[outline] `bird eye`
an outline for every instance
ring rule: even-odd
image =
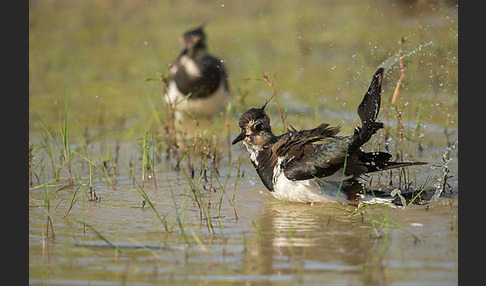
[[[257,123],[255,126],[255,130],[258,131],[258,132],[262,130],[262,123]]]

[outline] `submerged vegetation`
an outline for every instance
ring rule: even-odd
[[[133,2],[92,1],[88,2],[31,1],[29,12],[29,244],[31,284],[49,284],[57,281],[188,282],[265,281],[304,284],[322,280],[383,285],[395,281],[457,281],[457,100],[457,7],[448,2],[371,1],[327,4],[317,1],[304,7],[293,1],[273,1],[254,4],[180,1],[176,3],[148,1],[144,4]],[[430,165],[374,174],[364,178],[369,190],[391,189],[400,208],[381,205],[309,204],[288,204],[274,201],[264,188],[242,150],[229,146],[237,131],[237,119],[249,107],[259,107],[269,99],[268,108],[275,134],[280,134],[291,126],[297,129],[314,127],[323,122],[342,126],[342,133],[350,134],[358,122],[356,108],[367,86],[369,77],[378,65],[386,65],[380,119],[386,126],[364,148],[391,152],[396,160],[422,160]],[[209,50],[223,58],[229,71],[232,100],[226,111],[209,119],[185,115],[181,123],[175,116],[173,108],[163,101],[164,85],[161,80],[147,80],[167,73],[167,64],[178,52],[177,38],[185,29],[207,22]]]

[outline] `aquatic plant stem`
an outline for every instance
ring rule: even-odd
[[[44,196],[45,210],[47,215],[46,226],[46,237],[50,236],[49,235],[49,227],[51,230],[53,240],[54,238],[55,240],[55,235],[53,226],[52,217],[50,211],[50,194],[48,189],[46,186],[45,191],[45,198]]]
[[[69,181],[70,185],[74,185],[74,182],[72,177],[71,168],[71,155],[67,124],[68,108],[69,95],[66,95],[65,100],[65,106],[63,122],[61,126],[61,131],[63,146],[63,150],[66,168],[67,168],[68,176]]]
[[[274,84],[275,74],[270,82],[269,77],[264,74],[262,74],[262,76],[265,82],[271,87],[273,95],[272,96],[275,100],[276,105],[282,122],[284,133],[287,129],[285,122],[285,119],[281,110],[276,92],[274,86]]]
[[[85,146],[88,159],[89,173],[89,179],[88,186],[90,190],[90,192],[93,192],[93,188],[92,184],[93,178],[93,167],[92,169],[93,164],[91,158],[91,152],[86,138],[87,138],[84,132],[79,123],[75,118],[74,120],[80,131],[82,136],[84,146]]]
[[[405,77],[405,72],[403,60],[403,56],[402,45],[405,41],[404,37],[400,37],[402,38],[398,41],[399,47],[399,63],[401,71],[399,79],[397,83],[392,97],[391,104],[395,109],[397,114],[398,126],[398,130],[397,130],[399,141],[399,147],[397,151],[397,160],[402,162],[403,158],[403,133],[402,114],[403,108],[398,107],[397,99],[400,92],[400,88],[402,84]]]
[[[133,183],[135,184],[140,195],[142,196],[146,203],[148,203],[150,207],[154,212],[159,220],[163,226],[166,232],[171,232],[171,231],[168,226],[168,224],[166,218],[167,214],[160,215],[160,214],[155,207],[153,203],[149,197],[144,190],[144,189],[140,184],[131,170],[125,165],[125,166],[129,172],[129,173],[132,178]]]
[[[80,221],[76,220],[77,222],[81,223],[86,227],[90,229],[95,235],[106,243],[111,247],[117,250],[118,250],[119,253],[121,253],[121,250],[117,247],[119,246],[115,245],[112,243],[96,229],[95,228],[84,221]]]
[[[230,122],[229,115],[231,108],[231,103],[228,103],[226,108],[225,117],[225,125],[227,134],[227,138],[228,154],[228,162],[231,162],[232,160],[231,141],[230,126]]]
[[[179,226],[181,232],[181,236],[185,239],[184,240],[188,246],[190,243],[185,232],[185,230],[182,222],[180,217],[181,215],[178,210],[178,206],[177,208],[175,197],[171,186],[169,185],[170,190],[171,192],[171,196],[173,201],[174,207],[174,209],[176,213],[176,220]],[[184,202],[181,204],[184,205]],[[183,209],[184,211],[186,210],[184,209]]]
[[[78,191],[83,184],[79,184],[77,188],[75,189],[72,197],[70,203],[70,205],[67,212],[66,213],[63,217],[64,220],[69,214],[72,209],[78,200],[85,191],[86,190],[86,186],[78,195]]]

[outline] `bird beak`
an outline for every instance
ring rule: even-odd
[[[245,132],[242,132],[233,140],[232,145],[233,145],[243,140],[243,138],[244,140],[246,136]]]

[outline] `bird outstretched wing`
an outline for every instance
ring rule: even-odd
[[[376,121],[380,109],[381,97],[381,88],[384,69],[380,67],[375,73],[370,84],[369,88],[362,101],[358,107],[357,112],[361,120],[361,127],[356,126],[352,141],[349,147],[350,151],[352,152],[357,150],[373,136],[379,129],[383,128],[383,123]]]

